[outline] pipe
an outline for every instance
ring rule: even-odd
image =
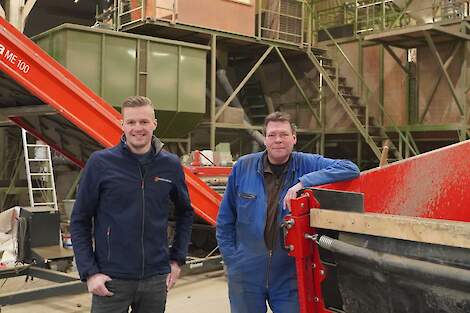
[[[8,8],[8,22],[14,26],[16,28],[22,32],[23,31],[22,26],[22,21],[21,14],[22,8],[24,5],[24,0],[8,0],[5,6]]]
[[[233,94],[234,90],[231,84],[228,79],[225,69],[219,69],[217,72],[217,76],[219,80],[219,81],[227,94],[229,95]],[[232,104],[236,107],[238,107],[242,108],[242,106],[237,96],[232,100]]]
[[[349,257],[375,266],[392,273],[395,273],[407,278],[414,277],[419,279],[426,278],[433,283],[438,282],[445,282],[454,286],[458,285],[467,291],[470,283],[470,271],[463,269],[409,258],[371,250],[340,241],[326,236],[321,236],[318,241],[319,246],[329,251]]]
[[[412,0],[410,4],[409,0],[393,0],[393,3],[401,9],[407,8],[406,13],[414,19],[420,24],[432,23],[434,15],[435,15],[434,10],[434,0]]]

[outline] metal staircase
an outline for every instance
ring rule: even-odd
[[[320,74],[323,80],[333,92],[336,98],[350,118],[353,123],[363,137],[365,141],[370,147],[375,155],[380,159],[381,153],[378,143],[391,138],[386,135],[385,131],[380,132],[381,128],[377,125],[374,125],[371,129],[369,126],[373,120],[365,117],[367,117],[367,107],[360,102],[360,98],[352,93],[352,88],[346,85],[346,79],[339,79],[338,71],[332,60],[328,61],[324,58],[320,58],[310,50],[307,50],[307,56]],[[398,159],[402,159],[402,158],[395,147],[391,150]]]
[[[263,125],[265,117],[269,114],[266,101],[264,96],[264,92],[260,80],[250,79],[245,85],[243,89],[242,98],[242,105],[246,113],[250,118],[253,125]]]
[[[389,150],[393,157],[389,159],[391,162],[404,159],[401,149],[399,149],[388,135],[384,126],[377,122],[375,118],[368,115],[368,107],[362,102],[361,98],[355,95],[352,87],[347,85],[346,77],[340,77],[339,66],[332,59],[327,56],[326,51],[318,49],[312,50],[307,48],[306,53],[307,57],[314,66],[320,75],[320,79],[328,86],[349,117],[356,128],[370,147],[375,156],[380,160],[382,153],[382,147],[387,143]],[[412,145],[407,137],[396,127],[391,119],[384,110],[383,106],[379,103],[378,105],[384,116],[390,120],[393,128],[403,142],[409,146],[410,150],[414,155],[418,154],[416,147]]]

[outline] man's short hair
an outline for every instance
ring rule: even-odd
[[[123,110],[125,108],[133,107],[138,107],[149,106],[153,108],[153,105],[150,99],[146,97],[142,96],[130,96],[125,99],[121,106],[121,110]]]
[[[290,114],[284,112],[276,111],[272,113],[271,113],[265,117],[264,126],[264,134],[266,134],[266,129],[269,122],[288,122],[290,125],[293,134],[296,134],[296,127],[294,123],[292,122]]]

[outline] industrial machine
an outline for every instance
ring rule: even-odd
[[[470,196],[468,192],[470,184],[470,140],[395,163],[395,164],[365,172],[356,180],[304,190],[299,197],[292,202],[292,214],[287,216],[283,225],[286,249],[296,258],[301,313],[321,313],[344,312],[350,313],[377,312],[383,313],[394,312],[450,312],[457,313],[470,312],[470,243]]]

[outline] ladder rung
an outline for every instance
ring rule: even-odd
[[[31,176],[52,176],[52,173],[48,172],[43,172],[39,173],[40,172],[36,173],[30,173]]]
[[[46,148],[50,146],[43,144],[42,144],[27,144],[27,147],[41,147]]]
[[[47,188],[31,188],[32,191],[36,191],[47,190],[54,190],[54,188],[49,187]]]
[[[34,202],[33,204],[33,208],[35,206],[40,206],[45,205],[43,206],[48,205],[55,205],[55,203],[53,202],[40,202],[38,203]]]
[[[32,162],[33,161],[40,162],[51,161],[48,159],[40,159],[34,158],[36,159],[29,159],[28,157],[28,161]]]

